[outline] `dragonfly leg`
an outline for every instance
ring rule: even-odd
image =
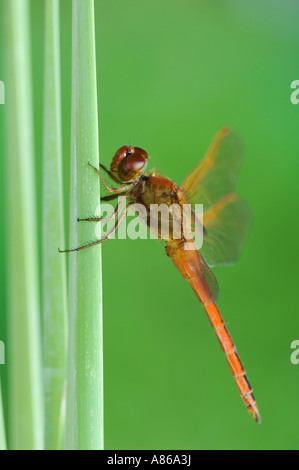
[[[101,201],[108,201],[113,200],[119,197],[119,195],[117,194],[111,194],[103,197],[101,197]]]
[[[61,253],[67,253],[71,252],[80,251],[86,248],[88,248],[104,242],[111,238],[117,231],[120,225],[123,221],[129,208],[133,203],[129,203],[124,210],[120,215],[117,221],[111,231],[107,233],[105,237],[101,239],[74,249],[63,250],[57,249]]]
[[[109,193],[119,193],[124,191],[124,188],[114,188],[109,186],[101,174],[98,168],[95,167],[88,162],[88,165],[95,170],[99,177],[103,183],[105,187]]]
[[[110,172],[106,167],[105,165],[101,164],[100,163],[100,167],[108,174],[110,174]]]
[[[100,166],[109,176],[112,180],[118,183],[118,181],[115,177],[110,170],[109,170],[102,164],[100,164]]]
[[[92,221],[96,222],[103,221],[107,221],[115,219],[120,210],[121,207],[126,198],[126,196],[123,196],[119,198],[119,201],[115,209],[111,215],[107,217],[92,217],[83,219],[79,218],[77,220],[78,222],[83,221]]]

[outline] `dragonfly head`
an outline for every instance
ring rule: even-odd
[[[141,176],[145,169],[148,161],[148,156],[147,152],[142,149],[137,147],[127,146],[123,146],[116,152],[112,160],[110,167],[112,173],[115,177],[120,183],[128,183],[133,181],[137,178]]]

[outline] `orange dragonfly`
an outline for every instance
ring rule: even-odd
[[[114,154],[109,171],[104,165],[99,165],[119,187],[110,187],[99,170],[92,166],[110,194],[101,200],[110,200],[119,197],[118,203],[111,217],[105,218],[93,217],[85,219],[78,219],[78,221],[99,221],[117,219],[113,229],[102,239],[71,250],[63,250],[63,252],[79,251],[106,241],[116,232],[120,224],[124,219],[129,207],[136,203],[142,204],[146,209],[148,216],[146,221],[150,227],[150,204],[178,204],[182,212],[184,204],[203,203],[203,244],[200,252],[194,244],[192,249],[185,249],[186,243],[193,243],[185,233],[179,238],[173,236],[173,231],[170,230],[167,238],[163,239],[158,226],[158,237],[166,241],[166,252],[182,275],[189,283],[205,310],[218,338],[242,399],[249,413],[256,422],[260,423],[260,416],[252,390],[242,363],[237,353],[235,345],[227,329],[221,314],[215,302],[218,294],[217,281],[209,267],[231,264],[237,259],[243,244],[248,223],[247,209],[234,191],[237,176],[241,161],[241,148],[237,137],[227,128],[223,128],[216,136],[205,157],[185,179],[179,187],[172,180],[156,174],[154,169],[148,176],[145,171],[149,155],[141,148],[123,146]],[[124,200],[129,201],[124,210],[120,210]]]

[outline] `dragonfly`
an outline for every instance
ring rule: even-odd
[[[195,246],[190,234],[183,231],[181,237],[175,237],[171,228],[167,236],[161,233],[161,226],[158,225],[158,237],[166,242],[165,251],[183,277],[190,285],[204,309],[216,334],[226,358],[240,395],[249,413],[256,422],[260,423],[260,415],[252,389],[234,343],[216,303],[219,288],[216,279],[210,268],[217,266],[233,264],[238,258],[245,240],[249,220],[247,207],[235,192],[235,187],[242,160],[242,147],[236,134],[227,126],[218,132],[202,161],[189,173],[179,187],[170,179],[158,174],[153,170],[147,175],[148,152],[138,147],[122,146],[113,156],[109,170],[101,163],[100,168],[116,183],[117,187],[111,187],[99,169],[89,164],[96,172],[109,194],[100,199],[105,200],[119,199],[112,216],[106,218],[92,217],[77,220],[96,222],[115,219],[114,227],[101,239],[74,249],[58,250],[65,253],[81,250],[102,243],[112,237],[124,220],[129,207],[137,203],[145,207],[147,215],[146,222],[150,228],[150,209],[152,204],[177,205],[183,213],[184,204],[203,204],[203,242],[200,250]],[[193,210],[190,223],[194,226],[196,215]],[[187,250],[186,243],[193,243]],[[125,201],[125,208],[121,209]]]

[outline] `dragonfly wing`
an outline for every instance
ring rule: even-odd
[[[239,199],[236,194],[229,194],[213,206],[203,213],[203,218],[205,230],[201,252],[207,263],[210,267],[215,266],[232,264],[237,261],[244,244],[249,224],[249,213],[247,208],[243,201]]]
[[[241,166],[242,148],[239,139],[229,128],[222,128],[217,135],[204,158],[186,178],[180,188],[183,192],[187,203],[199,203],[203,204],[204,241],[201,251],[209,266],[214,266],[226,264],[231,264],[236,261],[243,245],[248,226],[248,212],[245,205],[234,192],[237,177]]]
[[[213,300],[213,301],[217,300],[219,293],[219,288],[218,283],[214,275],[210,269],[209,268],[203,257],[199,254],[199,258],[202,272],[202,274],[209,287]]]

